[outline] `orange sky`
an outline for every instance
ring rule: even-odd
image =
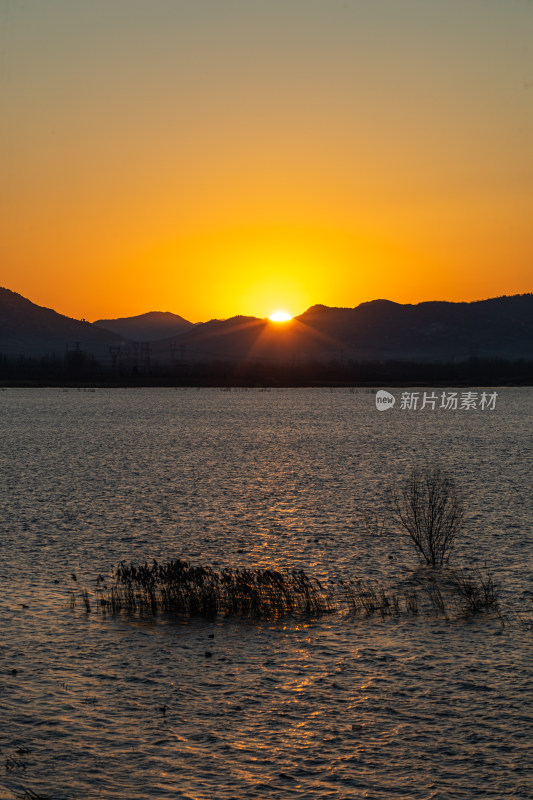
[[[469,300],[532,290],[533,236],[533,4],[524,0],[449,0],[441,4],[418,0],[181,0],[93,0],[0,2],[0,84],[3,113],[1,132],[0,284],[67,315],[91,319],[132,315],[151,310],[170,310],[194,321],[242,313],[265,317],[278,307],[297,315],[314,303],[349,307],[376,297],[411,303],[430,299]]]

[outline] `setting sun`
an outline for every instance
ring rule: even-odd
[[[277,322],[286,322],[291,320],[292,316],[283,310],[279,310],[272,313],[269,317],[270,321]]]

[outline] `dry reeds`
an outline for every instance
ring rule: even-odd
[[[359,580],[322,582],[300,570],[283,571],[264,568],[228,568],[217,570],[209,566],[194,566],[181,558],[162,563],[154,561],[138,565],[121,562],[108,586],[102,586],[103,578],[97,577],[95,591],[90,594],[84,588],[79,597],[87,614],[95,609],[115,615],[122,613],[153,617],[164,613],[206,618],[241,616],[274,619],[289,615],[304,615],[315,617],[334,612],[340,612],[385,618],[434,614],[448,618],[449,612],[454,612],[452,616],[499,610],[500,589],[490,574],[462,571],[432,572],[416,585],[397,589],[381,586],[376,582]],[[76,606],[76,596],[73,591],[69,597],[70,609]]]
[[[176,559],[163,564],[154,561],[140,565],[121,563],[115,574],[115,583],[107,590],[97,590],[97,598],[101,608],[114,614],[124,612],[155,616],[160,613],[172,613],[211,618],[217,616],[245,616],[274,618],[290,614],[306,614],[312,616],[331,612],[332,608],[327,593],[320,582],[300,570],[285,572],[269,569],[225,569],[218,571],[208,566],[193,566],[187,561]]]
[[[485,611],[499,611],[499,587],[489,574],[458,572],[452,572],[443,579],[444,585],[440,587],[434,578],[419,587],[401,590],[386,589],[372,582],[356,581],[340,581],[339,605],[352,614],[379,615],[383,618],[403,615],[434,614],[448,619],[450,614],[473,614]]]
[[[400,597],[395,593],[368,582],[358,581],[340,581],[341,595],[340,600],[347,608],[350,613],[358,613],[363,612],[367,615],[379,614],[383,617],[399,615],[403,610]]]
[[[453,571],[449,577],[449,583],[459,596],[463,604],[464,611],[470,614],[474,614],[488,610],[498,611],[501,592],[501,588],[489,573],[483,573],[478,570],[472,572],[462,571]]]
[[[402,591],[387,590],[375,583],[359,581],[340,582],[341,592],[340,600],[350,613],[354,614],[363,613],[368,616],[378,614],[383,618],[404,615],[417,615],[421,608],[430,612],[446,614],[445,604],[440,591],[437,586],[431,584],[423,588],[415,590],[411,589]]]

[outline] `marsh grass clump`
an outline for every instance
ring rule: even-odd
[[[340,602],[351,614],[364,613],[368,616],[379,614],[382,618],[394,616],[410,612],[406,604],[402,602],[401,595],[391,590],[387,590],[383,587],[368,582],[358,581],[340,581],[339,584],[341,593]]]
[[[463,610],[470,614],[475,614],[484,611],[499,611],[501,588],[489,573],[483,573],[478,570],[474,572],[463,570],[451,572],[448,579],[450,585],[458,595],[463,605]]]
[[[405,590],[403,595],[406,611],[409,614],[418,614],[419,610],[419,605],[417,593],[412,590]]]
[[[285,572],[269,569],[248,569],[228,568],[218,571],[209,566],[194,566],[185,560],[175,559],[163,564],[154,561],[139,565],[121,563],[116,571],[114,584],[107,590],[97,589],[100,608],[114,614],[123,612],[155,616],[160,613],[172,613],[211,618],[218,615],[264,617],[273,618],[290,614],[320,615],[332,611],[331,600],[321,583],[301,570]]]
[[[368,581],[339,581],[339,591],[337,595],[339,609],[345,608],[350,614],[378,615],[384,618],[417,615],[436,615],[449,619],[457,611],[459,599],[460,613],[475,613],[483,611],[498,610],[499,589],[490,576],[481,574],[468,574],[464,572],[445,573],[437,579],[434,575],[417,587],[400,590],[384,587]]]
[[[432,582],[427,585],[426,590],[430,605],[432,607],[436,614],[442,614],[446,615],[446,610],[444,598],[441,589],[435,582]]]
[[[496,611],[502,616],[499,606],[500,588],[490,574],[477,571],[425,570],[410,578],[407,586],[384,586],[372,580],[334,580],[322,582],[301,570],[284,571],[262,568],[229,568],[217,570],[209,566],[195,566],[182,559],[175,559],[161,564],[155,560],[139,564],[121,562],[107,586],[99,576],[94,593],[83,589],[78,596],[86,614],[96,609],[114,616],[123,613],[151,617],[161,614],[173,614],[212,619],[217,616],[274,619],[290,615],[304,615],[314,617],[335,612],[392,619],[401,616],[442,616],[448,619],[488,611]],[[77,604],[77,595],[71,591],[69,605],[72,610]]]
[[[91,607],[89,595],[86,589],[82,591],[82,599],[86,612],[89,613],[91,612]]]

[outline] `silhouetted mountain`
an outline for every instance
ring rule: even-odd
[[[175,360],[196,362],[197,361],[222,360],[237,361],[246,360],[265,361],[320,360],[329,359],[341,349],[342,345],[331,339],[327,332],[317,331],[296,319],[287,323],[276,323],[269,320],[243,316],[238,316],[225,320],[213,320],[196,326],[184,334],[164,341],[152,343],[152,356],[160,362],[165,362],[170,357]]]
[[[378,300],[362,304],[353,309],[342,309],[314,306],[299,317],[299,321],[318,331],[327,332],[331,338],[343,344],[352,357],[361,360],[375,360],[402,359],[439,361],[462,360],[472,357],[494,357],[510,359],[533,357],[533,294],[523,294],[467,303],[458,303],[438,301],[404,305],[385,300]]]
[[[294,364],[404,361],[436,363],[464,361],[473,357],[512,360],[533,358],[533,293],[467,303],[426,302],[415,305],[404,305],[385,300],[363,303],[355,308],[332,308],[317,304],[288,323],[275,323],[265,319],[241,316],[194,325],[173,314],[154,312],[120,320],[100,320],[93,325],[66,317],[41,307],[6,289],[0,289],[0,355],[64,355],[67,350],[79,349],[95,356],[104,368],[110,367],[121,374],[155,372],[187,364],[231,363]],[[177,327],[180,332],[171,336],[165,334]]]
[[[199,325],[176,337],[152,344],[152,356],[160,362],[209,360],[302,361],[375,361],[398,360],[427,361],[460,361],[473,357],[514,359],[533,358],[533,294],[527,294],[466,303],[426,302],[415,305],[404,305],[385,300],[378,300],[361,304],[355,308],[332,308],[320,305],[314,306],[290,322],[281,324],[255,318],[241,316],[222,321],[215,320]]]
[[[64,356],[67,351],[81,350],[92,353],[96,357],[107,357],[110,346],[120,346],[123,342],[123,338],[111,332],[94,327],[91,323],[70,318],[44,307],[39,306],[18,294],[0,286],[0,354],[10,356],[46,356],[51,355]]]
[[[142,341],[147,342],[171,337],[182,333],[195,325],[179,316],[169,312],[159,312],[155,311],[131,317],[112,319],[104,319],[96,320],[93,325],[110,331],[132,341]]]

